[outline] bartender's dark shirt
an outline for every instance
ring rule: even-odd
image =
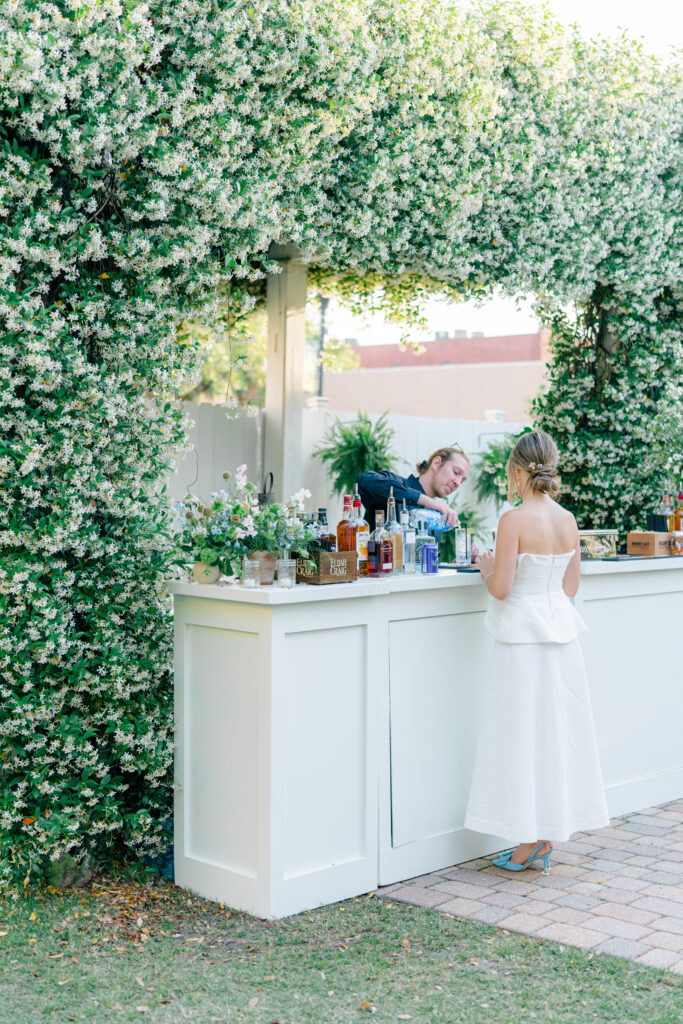
[[[387,505],[390,489],[393,485],[393,494],[396,501],[397,515],[400,515],[404,498],[409,509],[418,507],[419,496],[426,493],[420,483],[418,477],[412,474],[405,478],[388,471],[381,472],[368,472],[361,474],[357,480],[358,490],[364,506],[365,518],[369,525],[371,531],[375,529],[375,513],[378,509],[384,512],[386,523]]]

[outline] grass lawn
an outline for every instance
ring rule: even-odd
[[[539,1023],[678,1024],[683,1020],[683,977],[546,942],[541,942],[423,909],[363,897],[277,922],[263,922],[191,896],[162,879],[144,883],[102,876],[85,888],[61,893],[44,889],[17,901],[0,903],[0,1024],[148,1021],[156,1024],[252,1022],[256,1024],[333,1024],[350,1021],[509,1024],[535,1020]]]

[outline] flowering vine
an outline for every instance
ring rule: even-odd
[[[632,43],[584,45],[545,14],[498,2],[463,7],[450,0],[177,0],[173,5],[156,0],[1,0],[0,5],[0,803],[0,882],[17,883],[42,874],[48,858],[156,853],[170,808],[172,747],[171,620],[165,586],[176,570],[173,514],[163,484],[187,435],[182,410],[174,401],[197,377],[196,335],[175,328],[193,318],[220,329],[218,305],[227,292],[246,311],[268,269],[271,242],[296,243],[317,282],[333,284],[365,304],[380,285],[382,302],[397,315],[413,316],[421,296],[436,289],[453,296],[486,295],[493,287],[544,295],[558,337],[553,396],[538,411],[565,449],[573,494],[608,518],[623,486],[631,509],[666,436],[681,425],[670,408],[680,400],[681,208],[681,88],[676,73],[653,66]],[[602,328],[561,327],[566,302],[597,310]],[[620,481],[635,453],[649,453],[632,480]],[[628,431],[623,430],[624,402],[639,404]]]

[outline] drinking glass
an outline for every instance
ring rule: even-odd
[[[294,586],[296,582],[296,559],[284,558],[277,560],[277,587],[290,588]]]
[[[468,565],[469,560],[468,555],[466,530],[461,527],[456,527],[454,531],[455,537],[455,564],[463,566]]]
[[[242,565],[243,572],[242,577],[242,583],[245,588],[258,588],[260,584],[260,563],[257,559],[251,560],[245,556]]]

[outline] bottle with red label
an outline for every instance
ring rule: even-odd
[[[683,493],[678,493],[678,503],[673,515],[673,528],[672,532],[674,531],[678,532],[683,531]]]
[[[392,545],[389,536],[384,527],[384,513],[379,509],[376,513],[376,529],[370,536],[368,542],[368,575],[372,578],[382,578],[390,576],[392,571]]]

